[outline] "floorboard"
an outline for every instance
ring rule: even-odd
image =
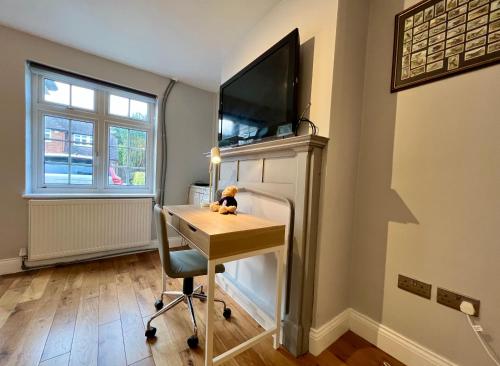
[[[52,324],[41,359],[43,361],[65,354],[69,354],[71,350],[75,325],[80,302],[81,293],[80,289],[68,289],[63,292],[55,315]]]
[[[76,321],[69,363],[70,366],[92,366],[97,365],[98,353],[98,304],[99,298],[95,296],[86,299],[84,295],[82,297]]]
[[[98,359],[98,366],[125,366],[127,365],[124,347],[121,322],[119,319],[99,326],[99,336]]]
[[[32,271],[0,277],[0,365],[66,366],[70,365],[141,366],[202,366],[204,362],[205,303],[194,300],[200,346],[193,350],[187,346],[186,339],[194,332],[186,304],[182,303],[153,321],[153,325],[158,329],[156,340],[147,341],[143,335],[148,318],[155,312],[153,304],[161,289],[161,264],[157,252],[149,252],[78,264]],[[296,359],[283,349],[277,351],[272,348],[272,336],[224,364],[230,366],[381,366],[385,362],[392,366],[405,366],[350,331],[317,357],[308,354]],[[222,305],[215,303],[214,353],[218,355],[264,330],[234,301],[217,288],[215,296],[224,299],[232,310],[232,317],[228,322],[222,317]],[[180,290],[183,286],[181,280],[167,278],[168,290]],[[205,284],[205,277],[195,279],[198,284]],[[167,303],[173,299],[165,298],[163,302]]]

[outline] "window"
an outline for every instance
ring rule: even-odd
[[[32,67],[31,74],[32,96],[31,95],[32,117],[30,123],[31,137],[27,146],[31,153],[30,193],[94,193],[98,194],[153,193],[154,187],[154,136],[156,99],[150,97],[80,78],[49,70]]]
[[[81,121],[47,115],[44,115],[44,125],[45,133],[44,144],[43,165],[44,177],[43,182],[47,185],[93,185],[93,174],[94,148],[92,142],[84,143],[75,140],[75,136],[82,136],[82,133],[92,138],[94,131],[94,124],[90,121]]]
[[[95,94],[94,90],[49,79],[45,77],[44,82],[44,101],[51,103],[54,103],[93,111],[95,102]]]
[[[115,185],[123,185],[142,186],[146,185],[146,157],[147,133],[143,131],[115,126],[109,127],[109,141],[108,145],[109,149],[108,158],[108,184]]]
[[[148,120],[148,107],[147,103],[140,101],[119,96],[115,95],[110,95],[109,102],[109,108],[110,114],[127,118],[130,118],[135,120],[146,121]]]

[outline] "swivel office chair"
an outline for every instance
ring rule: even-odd
[[[196,348],[198,344],[197,327],[192,298],[200,299],[203,303],[207,298],[203,291],[203,286],[193,287],[194,281],[194,277],[207,274],[207,260],[198,251],[193,249],[174,251],[170,251],[167,233],[167,223],[165,213],[159,205],[155,205],[154,210],[154,217],[159,245],[159,252],[164,273],[162,275],[162,292],[159,299],[155,303],[155,307],[158,311],[149,319],[145,333],[146,338],[154,338],[156,334],[156,328],[151,326],[151,322],[157,317],[182,302],[186,302],[190,313],[193,326],[193,335],[187,339],[187,343],[190,348]],[[166,281],[165,274],[171,278],[183,278],[183,291],[166,291]],[[228,320],[231,316],[231,311],[223,300],[217,299],[213,300],[223,304],[223,316]],[[164,296],[177,296],[175,299],[164,307],[163,300]],[[223,273],[225,269],[224,265],[220,264],[215,267],[216,273]]]

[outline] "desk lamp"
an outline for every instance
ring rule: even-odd
[[[211,149],[210,156],[209,173],[210,177],[209,192],[209,203],[215,201],[216,192],[218,185],[219,168],[221,161],[220,151],[219,147],[214,147]],[[213,184],[213,189],[211,188]]]

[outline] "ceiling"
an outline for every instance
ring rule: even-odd
[[[207,90],[217,91],[220,81],[220,73],[223,59],[228,50],[268,12],[279,0],[98,0],[56,0],[44,1],[22,0],[0,0],[0,23],[50,40],[119,62],[165,76],[175,78],[185,83]]]

